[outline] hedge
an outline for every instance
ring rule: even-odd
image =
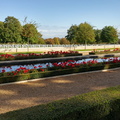
[[[52,102],[47,104],[38,105],[33,107],[28,108],[14,111],[3,114],[0,115],[0,120],[120,120],[120,86],[115,86],[117,87],[113,87],[102,90],[91,92],[83,94],[66,99],[61,100]]]
[[[15,82],[20,81],[34,79],[46,77],[61,75],[69,74],[73,73],[77,73],[91,71],[100,70],[113,68],[120,67],[120,63],[115,63],[111,64],[103,64],[95,66],[89,66],[78,68],[80,67],[76,68],[78,67],[67,69],[53,70],[49,71],[39,72],[29,73],[23,74],[12,76],[6,76],[0,77],[0,84],[3,83]]]

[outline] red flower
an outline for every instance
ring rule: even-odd
[[[46,71],[44,69],[40,69],[40,71]]]
[[[39,67],[35,66],[34,66],[35,69]]]
[[[6,70],[2,70],[2,73],[6,72],[4,71]]]
[[[29,69],[23,71],[24,73],[28,73],[29,71]]]
[[[17,75],[17,72],[14,72],[14,75]]]
[[[39,65],[38,67],[43,67]]]

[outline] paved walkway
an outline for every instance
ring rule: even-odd
[[[52,78],[47,78],[43,80],[33,81],[24,83],[20,83],[0,86],[0,114],[3,113],[19,109],[37,105],[40,104],[47,103],[56,100],[58,100],[85,93],[96,90],[98,90],[113,86],[120,85],[120,69],[116,69],[118,70],[113,70],[105,72],[100,71],[98,72],[88,73],[72,75],[56,77]]]

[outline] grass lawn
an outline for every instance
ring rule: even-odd
[[[1,54],[23,54],[36,53],[44,53],[40,51],[34,51],[32,52],[12,52],[0,53]]]
[[[77,51],[93,51],[93,49],[80,49],[78,50],[74,50]],[[106,49],[95,49],[98,50],[110,50],[108,49],[112,50],[115,48],[108,48]]]

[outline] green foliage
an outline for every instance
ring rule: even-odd
[[[52,39],[53,38],[49,38],[45,39],[45,43],[48,44],[70,44],[70,42],[65,38],[59,38],[55,37]]]
[[[70,44],[70,42],[65,38],[61,38],[60,40],[60,44]]]
[[[13,17],[8,16],[5,20],[4,23],[4,36],[3,36],[5,40],[5,43],[20,43],[21,41],[21,37],[22,27],[18,19],[17,19]]]
[[[103,30],[95,29],[94,28],[95,36],[95,40],[97,44],[98,42],[98,44],[102,42],[101,39],[101,31]]]
[[[24,109],[14,111],[0,115],[0,120],[119,120],[120,118],[120,86],[115,86],[117,87],[113,87],[102,90],[96,91],[91,92],[76,96],[66,99],[55,101],[47,104],[39,105],[32,107]]]
[[[107,43],[117,43],[118,41],[118,36],[117,31],[114,27],[110,26],[105,26],[102,30],[101,34],[101,38],[102,42]]]
[[[54,37],[53,40],[54,40],[54,44],[60,44],[60,39],[58,37]]]
[[[95,34],[92,26],[89,24],[85,22],[86,23],[81,23],[78,27],[78,38],[77,36],[78,43],[87,44],[95,43]]]
[[[8,16],[7,19],[6,17],[4,22],[1,22],[0,20],[0,42],[3,43],[24,43],[39,44],[45,44],[45,42],[42,37],[42,34],[39,32],[38,31],[36,25],[37,24],[31,23],[27,23],[24,25],[22,27],[18,19],[14,18],[15,17]]]
[[[55,41],[51,38],[47,38],[49,39],[45,39],[45,43],[48,44],[55,44]]]
[[[77,26],[78,25],[72,25],[68,31],[67,33],[69,34],[65,37],[70,41],[70,43],[74,44],[78,43],[81,44],[90,44],[95,42],[95,34],[92,26],[89,24],[85,22],[86,23],[81,23],[81,24]]]
[[[0,42],[4,43],[4,40],[3,36],[4,32],[3,33],[4,27],[4,22],[1,22],[0,20]]]
[[[77,43],[77,39],[78,27],[77,25],[73,25],[68,29],[66,38],[70,41],[71,44],[76,44]]]
[[[42,35],[39,31],[38,33],[38,34],[37,38],[39,40],[35,42],[38,44],[45,44],[45,42],[43,38],[42,39]]]
[[[40,39],[38,38],[41,38],[42,35],[38,32],[36,26],[33,24],[26,24],[23,26],[22,35],[23,41],[24,43],[33,44],[38,43]]]

